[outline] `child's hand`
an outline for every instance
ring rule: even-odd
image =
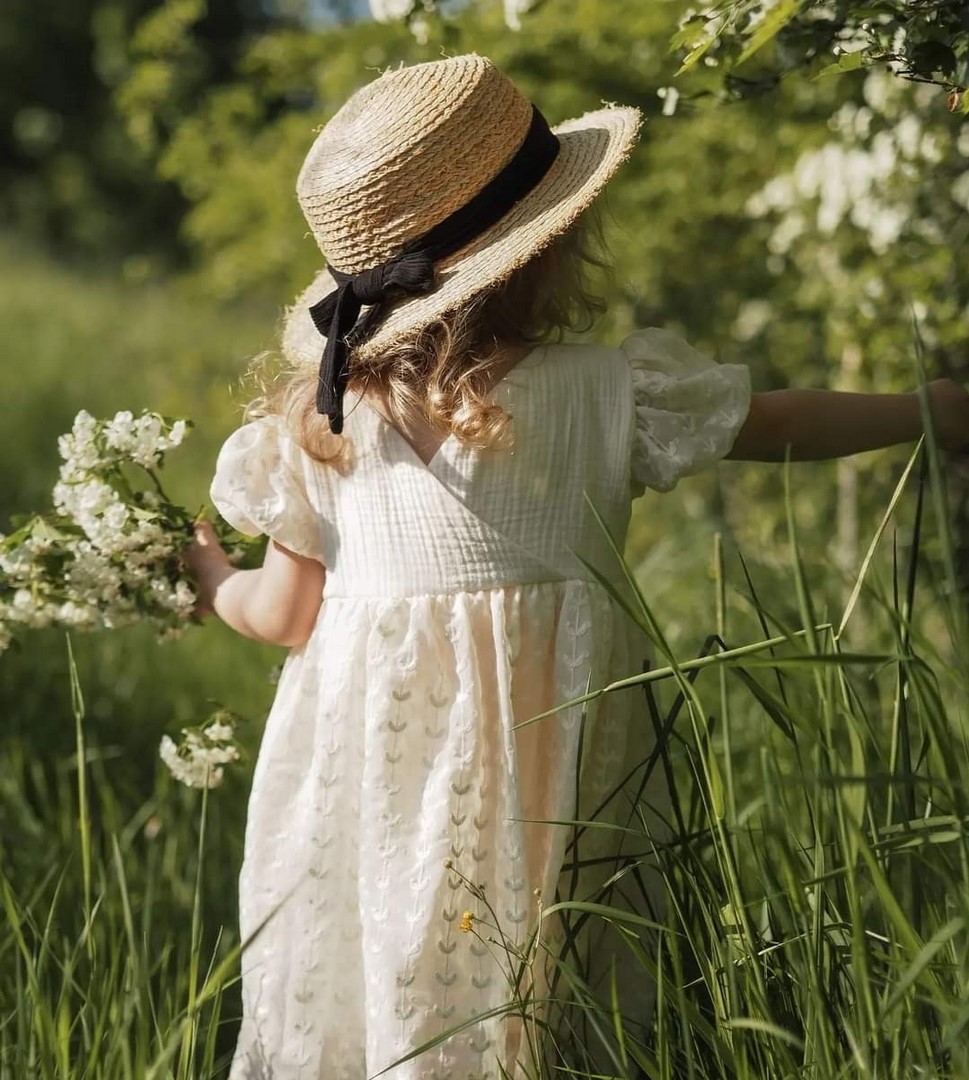
[[[195,538],[183,555],[183,562],[196,580],[199,593],[199,598],[194,614],[201,619],[213,613],[214,594],[217,586],[226,577],[226,571],[231,570],[230,562],[217,537],[214,527],[211,522],[204,520],[194,524]]]
[[[938,379],[929,383],[928,387],[939,445],[947,450],[969,450],[969,393],[952,379]]]

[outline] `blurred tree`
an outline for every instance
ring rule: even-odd
[[[172,122],[178,110],[195,104],[206,88],[229,79],[239,52],[250,33],[267,30],[273,20],[258,0],[186,0],[160,8],[156,0],[76,0],[38,5],[27,0],[7,0],[0,8],[0,221],[44,238],[61,249],[128,251],[171,246],[172,226],[186,205],[177,188],[158,176],[151,158],[144,155],[146,125],[122,124],[111,97],[130,82],[136,69],[143,83],[151,78],[165,86],[165,106],[156,120],[159,126]]]
[[[860,94],[839,106],[828,122],[829,136],[823,145],[804,150],[791,170],[776,175],[746,204],[751,217],[768,226],[767,263],[775,280],[770,295],[775,309],[812,313],[824,330],[825,354],[839,364],[834,383],[844,389],[896,389],[903,380],[914,386],[917,377],[913,323],[916,319],[933,364],[931,373],[969,381],[969,360],[965,346],[965,321],[969,308],[969,281],[962,252],[969,234],[966,212],[969,208],[969,126],[939,109],[936,87],[908,85],[877,68],[860,77]],[[850,458],[839,463],[838,553],[845,570],[857,563],[857,473],[868,466]],[[951,477],[953,495],[961,509],[956,523],[963,551],[969,550],[969,520],[964,469],[955,469]],[[792,381],[804,370],[800,359],[781,361]],[[777,329],[765,322],[754,336],[777,337]]]

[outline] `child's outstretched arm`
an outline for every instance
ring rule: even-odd
[[[321,604],[326,569],[317,561],[297,554],[269,539],[263,565],[260,569],[240,570],[231,566],[210,522],[197,523],[195,540],[184,555],[186,564],[197,580],[200,596],[196,614],[203,616],[213,612],[239,633],[256,640],[289,647],[303,645],[312,633]]]
[[[816,460],[834,458],[914,440],[923,433],[918,392],[892,394],[878,393],[855,393],[807,389],[786,389],[752,394],[750,411],[727,458],[754,461],[783,461],[789,445],[791,460]],[[945,449],[961,449],[969,446],[969,395],[953,380],[939,379],[929,383],[927,387],[938,440]]]

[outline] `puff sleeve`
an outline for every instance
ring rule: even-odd
[[[696,473],[727,455],[748,413],[751,394],[749,372],[744,364],[720,364],[700,353],[675,334],[664,329],[650,328],[633,333],[621,345],[631,369],[634,417],[631,463],[632,484],[640,494],[645,486],[661,492],[671,491],[681,477]]]
[[[307,480],[312,474],[312,463],[288,433],[280,416],[268,416],[246,424],[231,434],[222,447],[217,460],[215,475],[210,487],[210,497],[221,515],[235,528],[247,535],[266,534],[291,551],[323,562],[322,519],[311,503],[307,493]]]

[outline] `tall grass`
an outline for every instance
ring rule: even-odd
[[[233,1044],[232,1010],[233,970],[238,966],[238,948],[219,925],[203,926],[203,906],[218,911],[210,891],[228,883],[211,849],[205,862],[205,842],[222,831],[221,821],[207,821],[207,792],[186,791],[160,773],[155,793],[132,817],[118,814],[123,803],[105,767],[107,755],[87,743],[83,697],[70,647],[65,661],[73,687],[76,753],[51,772],[13,746],[4,762],[0,795],[0,910],[0,1078],[96,1078],[189,1080],[222,1074]],[[31,843],[35,850],[26,854],[17,847]]]
[[[920,472],[913,457],[874,536],[845,607],[837,619],[819,617],[813,583],[804,572],[790,497],[791,590],[798,598],[799,621],[789,625],[762,600],[740,559],[741,602],[755,611],[764,632],[761,642],[739,646],[729,638],[725,560],[719,543],[715,551],[717,628],[702,656],[685,662],[673,655],[662,634],[660,619],[631,575],[634,601],[629,610],[656,643],[660,667],[607,690],[639,685],[646,696],[646,712],[665,740],[650,768],[665,768],[675,787],[670,828],[657,833],[640,806],[628,829],[646,855],[625,860],[598,901],[610,903],[609,891],[655,865],[665,882],[667,911],[663,930],[637,933],[621,907],[601,917],[615,919],[657,1000],[649,1035],[638,1039],[609,1016],[611,1000],[581,995],[565,1012],[600,1013],[593,1037],[616,1076],[720,1078],[966,1077],[969,1073],[969,847],[967,843],[969,656],[963,601],[955,588],[941,464],[930,438]],[[908,485],[917,486],[905,553],[893,533],[889,576],[877,577],[876,551]],[[676,686],[676,698],[663,716],[652,689],[665,680]],[[926,559],[925,500],[935,508],[934,557]],[[562,1060],[574,1067],[586,1048],[560,1048]],[[867,609],[861,635],[851,636],[863,606]]]
[[[931,440],[904,472],[841,603],[833,572],[804,558],[795,498],[789,497],[786,578],[717,542],[711,577],[655,604],[651,574],[630,575],[623,603],[656,644],[653,668],[605,691],[641,697],[640,721],[659,732],[658,752],[631,776],[625,793],[636,795],[650,770],[667,776],[675,793],[662,830],[643,801],[631,807],[624,847],[630,853],[601,892],[585,896],[570,888],[590,824],[577,823],[560,898],[571,943],[595,922],[607,924],[641,975],[632,997],[608,986],[584,989],[582,964],[571,954],[560,961],[550,1062],[576,1074],[702,1080],[969,1077],[969,849],[967,845],[969,635],[945,518],[944,470]],[[205,801],[152,768],[159,729],[190,718],[207,691],[246,715],[262,715],[271,693],[262,676],[274,655],[206,628],[182,647],[162,651],[139,634],[79,640],[70,660],[59,635],[39,634],[21,656],[4,656],[0,700],[4,709],[0,796],[0,1080],[205,1080],[225,1077],[239,1014],[235,894],[248,775],[238,772]],[[198,460],[182,476],[186,501],[201,500],[216,443],[233,422],[221,402],[244,353],[254,350],[273,317],[211,316],[179,297],[177,324],[166,288],[124,289],[9,255],[0,244],[0,323],[20,328],[1,382],[21,406],[0,437],[0,465],[8,511],[32,507],[54,477],[55,434],[82,404],[97,411],[150,404],[200,419]],[[705,647],[685,647],[681,626],[704,588],[708,596]],[[650,911],[660,881],[664,911]]]
[[[554,911],[567,917],[567,947],[550,958],[560,973],[545,1034],[542,1075],[648,1077],[652,1080],[753,1080],[924,1077],[961,1079],[969,1074],[969,726],[969,638],[951,559],[941,463],[931,439],[912,456],[876,529],[843,609],[834,618],[823,614],[800,554],[793,502],[788,491],[790,587],[800,618],[791,623],[764,601],[742,558],[734,560],[740,588],[731,594],[722,544],[715,544],[713,589],[716,626],[700,656],[682,660],[669,648],[657,613],[630,571],[627,597],[601,579],[655,643],[658,666],[577,700],[638,689],[644,694],[642,719],[657,732],[657,751],[630,776],[624,793],[643,792],[652,770],[662,770],[674,791],[666,822],[656,827],[656,810],[639,797],[625,830],[629,843],[604,888],[588,896],[564,888]],[[593,991],[574,948],[590,918],[611,924],[639,973],[632,994],[615,980]],[[738,643],[728,635],[732,603],[754,612],[763,632],[758,641]],[[535,942],[519,952],[508,949],[510,984],[520,985]],[[662,878],[665,913],[657,926],[649,875]],[[539,1016],[538,1001],[518,996],[512,1010]],[[501,944],[499,920],[477,930]],[[934,507],[937,529],[926,529],[926,503]],[[582,858],[576,843],[562,883]],[[662,708],[657,689],[672,686],[672,698]],[[883,574],[878,547],[887,546],[888,572]],[[912,520],[890,528],[903,509]]]
[[[959,597],[951,588],[940,531],[926,529],[927,506],[944,516],[944,500],[934,498],[929,476],[942,480],[929,450],[921,468],[913,456],[837,617],[819,613],[814,583],[803,570],[793,510],[790,516],[790,584],[801,618],[790,623],[759,595],[754,573],[716,544],[712,588],[716,625],[701,656],[674,656],[646,595],[630,571],[629,611],[656,642],[655,667],[596,693],[641,693],[641,719],[659,733],[658,751],[631,778],[626,791],[640,791],[646,770],[662,769],[676,789],[666,828],[655,829],[646,805],[635,806],[627,827],[631,853],[596,896],[562,893],[558,907],[573,942],[590,919],[611,923],[642,974],[638,996],[584,988],[582,966],[563,956],[548,1036],[559,1075],[705,1080],[960,1077],[969,1076],[969,889],[967,712],[969,651]],[[226,826],[222,790],[206,803],[159,775],[156,793],[133,815],[120,815],[101,748],[86,741],[82,694],[75,682],[76,755],[50,774],[25,755],[5,760],[0,795],[4,839],[0,891],[5,917],[0,930],[0,1077],[205,1079],[224,1076],[235,1033],[237,942],[212,916],[207,890],[227,885],[218,851]],[[737,642],[729,634],[734,608],[754,613],[763,631],[755,641]],[[649,873],[662,880],[666,913],[645,918]],[[17,846],[50,848],[46,863]]]

